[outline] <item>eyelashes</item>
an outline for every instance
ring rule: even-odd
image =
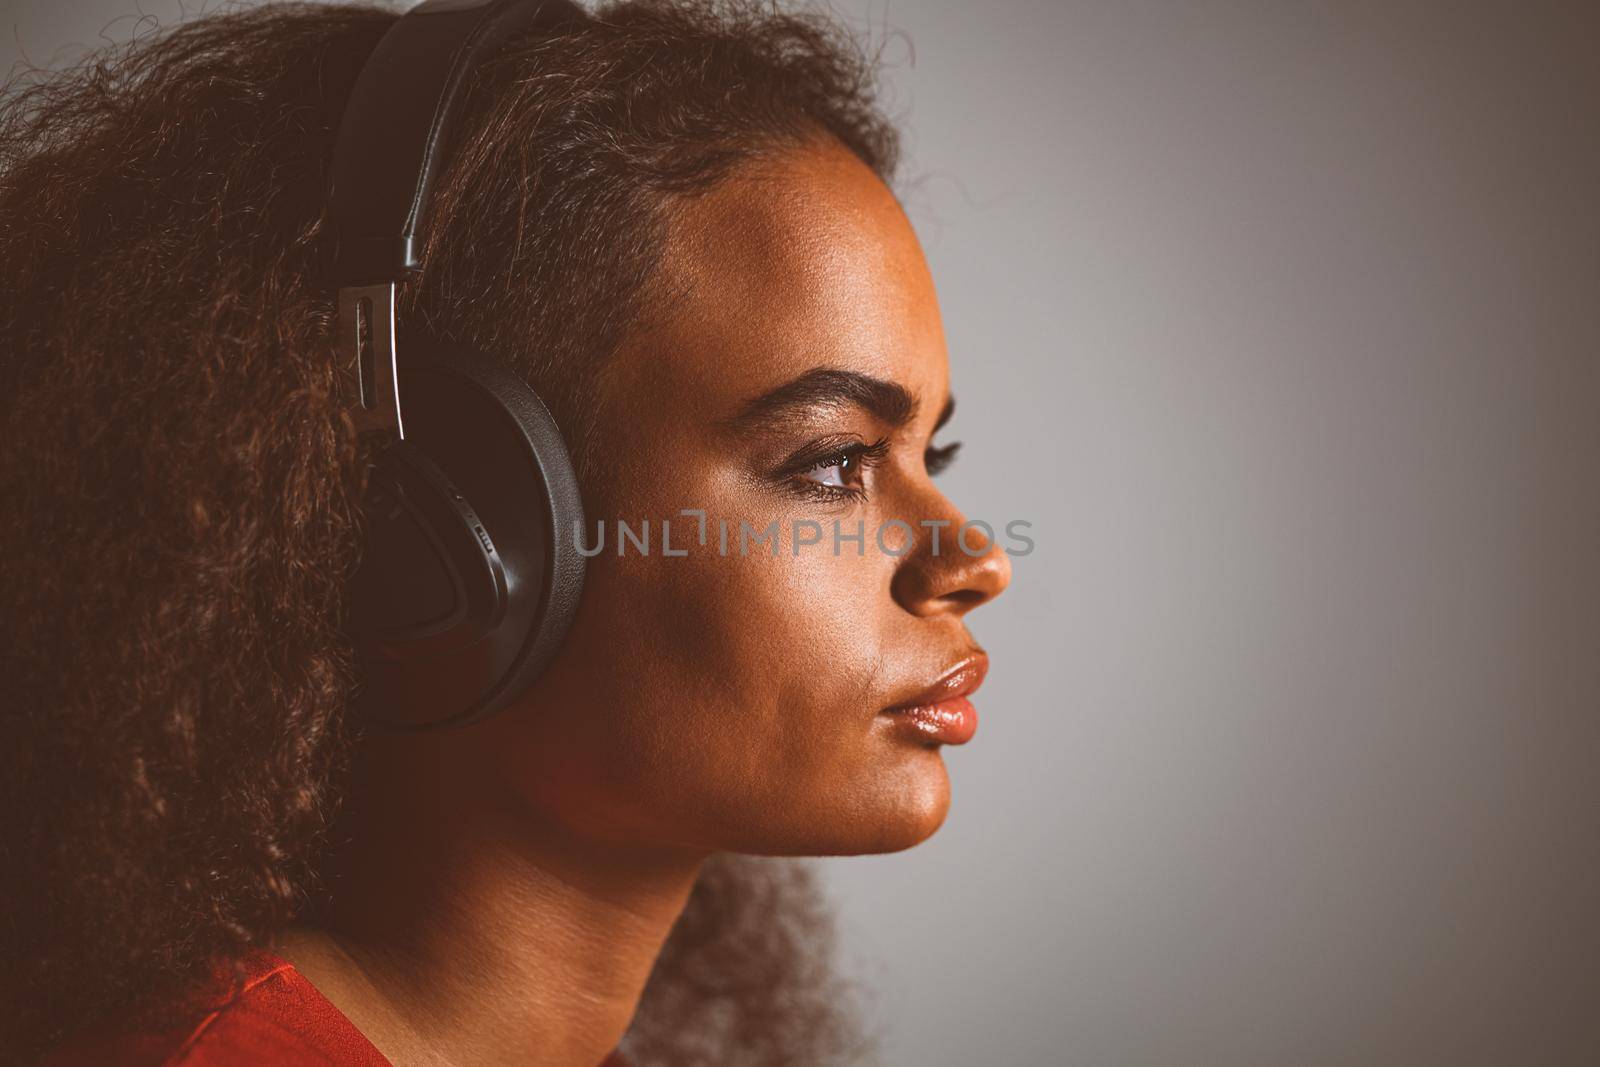
[[[872,442],[824,440],[807,447],[786,463],[782,475],[787,485],[801,496],[824,501],[861,500],[866,499],[865,471],[877,465],[888,454],[889,444],[887,437]]]
[[[943,446],[930,446],[925,453],[925,466],[930,476],[935,476],[947,469],[954,460],[962,444],[959,440]]]
[[[886,437],[870,443],[853,440],[824,439],[804,448],[784,464],[777,476],[787,489],[805,498],[827,502],[867,500],[865,472],[879,465],[889,452],[890,444]],[[962,445],[959,441],[947,445],[927,448],[924,454],[925,467],[931,477],[948,468]]]

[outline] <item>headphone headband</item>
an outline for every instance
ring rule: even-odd
[[[329,216],[334,244],[329,281],[338,288],[402,281],[419,269],[420,236],[434,179],[443,167],[471,71],[520,31],[538,25],[550,25],[584,14],[571,0],[428,0],[403,15],[385,35],[362,70],[340,124],[333,163]]]
[[[428,0],[399,17],[364,65],[339,125],[334,156],[328,220],[330,227],[329,283],[338,289],[338,332],[341,355],[359,383],[359,405],[352,414],[359,432],[391,430],[403,440],[395,343],[395,287],[420,269],[421,239],[434,179],[443,167],[471,72],[516,33],[538,25],[550,25],[585,14],[572,0]]]

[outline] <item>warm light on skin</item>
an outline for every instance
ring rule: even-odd
[[[577,623],[550,669],[514,707],[475,727],[435,735],[369,736],[350,799],[349,845],[338,859],[332,920],[339,935],[302,928],[283,940],[281,950],[388,1054],[426,1063],[440,1049],[469,1049],[477,1062],[595,1063],[624,1033],[653,964],[708,855],[721,851],[795,855],[881,853],[917,845],[943,824],[951,798],[940,746],[881,712],[916,698],[977,650],[963,616],[1004,589],[1011,565],[998,543],[979,553],[883,552],[869,540],[864,551],[726,555],[600,554],[589,561]],[[662,274],[660,313],[613,357],[598,395],[602,484],[591,488],[591,517],[636,519],[693,507],[791,531],[793,519],[885,521],[964,520],[933,483],[923,460],[950,395],[948,361],[931,277],[913,230],[888,188],[852,154],[829,140],[752,165],[677,212]],[[855,404],[821,404],[754,426],[729,423],[752,400],[822,366],[899,385],[917,402],[902,426],[891,425]],[[811,499],[771,473],[818,437],[890,442],[864,478],[866,500]]]
[[[926,687],[974,648],[962,616],[1005,586],[1010,564],[998,548],[980,557],[882,554],[869,540],[865,555],[814,550],[742,557],[695,552],[682,559],[599,556],[591,562],[578,623],[561,657],[523,706],[484,731],[503,774],[541,816],[610,838],[704,849],[795,854],[883,852],[911,846],[934,832],[946,816],[950,788],[939,749],[903,744],[876,713]],[[932,280],[913,229],[890,191],[852,154],[828,142],[769,162],[682,208],[671,241],[662,291],[675,293],[669,318],[619,352],[607,375],[602,439],[614,481],[600,506],[624,517],[670,515],[689,505],[785,528],[801,516],[873,527],[887,518],[964,520],[923,470],[923,456],[949,393],[948,358]],[[919,402],[913,420],[897,431],[853,407],[834,405],[780,420],[767,432],[730,431],[720,425],[747,401],[818,366],[854,371],[901,385]],[[810,502],[776,489],[762,476],[813,438],[840,435],[892,441],[862,503]]]

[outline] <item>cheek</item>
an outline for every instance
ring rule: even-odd
[[[791,781],[817,774],[848,753],[847,742],[862,735],[874,712],[871,700],[880,665],[876,601],[863,586],[861,569],[828,557],[756,554],[741,558],[735,551],[725,558],[710,552],[681,559],[637,559],[612,590],[612,631],[619,639],[613,653],[628,663],[633,697],[622,699],[622,722],[646,761],[718,768],[714,780],[744,792],[775,775]]]
[[[524,713],[529,735],[516,748],[539,766],[523,768],[542,805],[566,809],[568,818],[595,821],[604,833],[755,850],[788,841],[792,846],[883,808],[886,777],[920,755],[886,745],[873,726],[882,695],[883,641],[892,608],[882,559],[806,549],[797,559],[785,545],[775,559],[765,547],[741,558],[735,540],[727,557],[716,554],[714,532],[711,547],[678,558],[609,555],[593,559],[577,629]],[[905,803],[919,810],[942,806],[943,768],[936,755],[925,752]]]

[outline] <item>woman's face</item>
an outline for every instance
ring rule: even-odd
[[[938,490],[926,467],[950,394],[947,355],[932,281],[913,230],[887,187],[849,151],[830,142],[754,166],[684,207],[674,221],[658,315],[609,364],[599,394],[603,480],[584,540],[592,548],[603,520],[606,546],[589,563],[576,626],[546,674],[520,703],[474,732],[498,783],[541,818],[613,841],[771,854],[845,854],[898,850],[932,835],[946,816],[950,789],[939,743],[890,707],[911,703],[953,669],[984,660],[963,622],[967,611],[1002,592],[1010,576],[1007,556],[974,529],[961,551],[953,537],[964,518]],[[649,520],[649,554],[628,540],[618,555],[618,518],[637,534]],[[662,552],[662,519],[671,525],[672,555]],[[777,522],[776,549],[755,539]],[[705,545],[696,519],[680,509],[706,512]],[[944,521],[937,555],[928,524]]]

